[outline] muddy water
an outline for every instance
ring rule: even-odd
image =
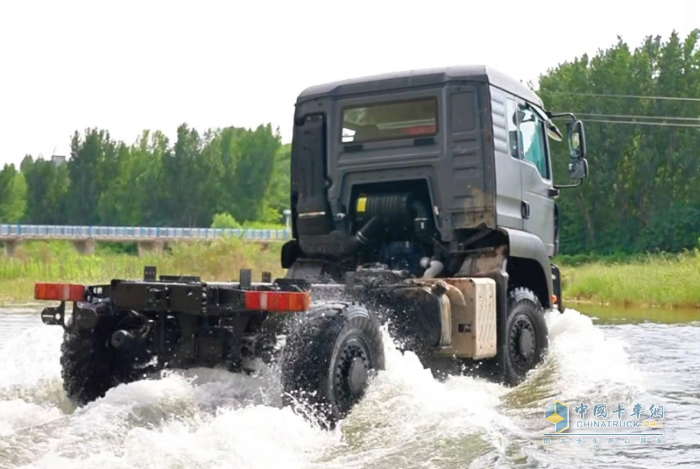
[[[462,376],[437,383],[412,355],[400,355],[388,345],[388,367],[373,383],[366,398],[336,432],[323,432],[280,405],[278,377],[274,370],[263,370],[257,378],[200,370],[167,375],[158,380],[139,382],[113,389],[105,398],[77,410],[64,397],[58,364],[61,329],[42,325],[35,308],[0,311],[0,467],[85,468],[343,468],[629,468],[700,467],[700,314],[695,312],[627,311],[580,307],[586,315],[570,309],[563,314],[549,316],[551,350],[547,361],[522,385],[513,389]],[[652,429],[575,429],[575,407],[580,403],[608,403],[609,412],[622,403],[627,420],[634,404],[664,406],[662,437],[649,437],[643,446],[638,432],[656,432]],[[544,420],[544,407],[555,399],[569,405],[572,423],[563,445],[558,434],[545,443],[544,433],[553,433],[554,425]],[[618,433],[612,444],[605,435],[595,444],[591,435],[578,442],[573,432]],[[635,432],[628,442],[620,432]]]

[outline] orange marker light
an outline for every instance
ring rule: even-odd
[[[258,291],[245,291],[245,308],[249,310],[260,310],[274,312],[297,311],[304,311],[309,308],[310,300],[310,296],[308,292],[280,292]]]
[[[38,300],[75,301],[73,302],[84,301],[86,289],[84,285],[56,283],[35,283],[35,289],[34,298]]]
[[[556,304],[558,299],[559,298],[555,295],[552,295],[551,298],[551,302],[552,304]]]

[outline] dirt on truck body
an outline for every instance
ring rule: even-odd
[[[283,246],[280,265],[287,270],[286,278],[272,280],[268,273],[254,283],[249,270],[241,270],[239,282],[208,282],[197,277],[157,276],[154,268],[146,268],[143,280],[114,280],[100,287],[37,283],[35,298],[62,302],[43,311],[44,323],[63,325],[66,329],[62,352],[64,386],[70,398],[80,404],[99,398],[116,385],[142,378],[147,371],[198,366],[225,367],[234,372],[253,372],[247,363],[256,357],[279,366],[287,404],[303,402],[329,427],[345,416],[362,397],[373,373],[384,368],[384,348],[380,326],[386,324],[403,349],[414,351],[437,377],[470,369],[510,385],[519,384],[542,359],[548,346],[545,310],[563,310],[558,268],[549,262],[558,250],[558,213],[555,201],[561,189],[577,187],[588,174],[583,124],[571,113],[554,114],[546,110],[538,96],[520,83],[486,66],[464,66],[387,74],[319,85],[303,90],[295,105],[291,166],[292,239]],[[554,185],[550,141],[568,140],[569,175],[574,184]],[[566,117],[566,137],[552,122]],[[279,335],[287,335],[281,352],[275,348]],[[73,302],[70,320],[65,321],[68,301]]]

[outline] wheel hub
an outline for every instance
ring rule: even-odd
[[[534,337],[532,331],[528,329],[523,329],[521,332],[519,344],[520,348],[520,352],[527,360],[531,357],[534,351]]]
[[[352,361],[350,368],[348,379],[348,386],[352,394],[359,394],[363,390],[368,378],[368,372],[361,358],[355,357]]]
[[[521,369],[527,369],[531,365],[535,352],[535,336],[534,327],[531,321],[526,317],[521,317],[514,321],[509,332],[509,353],[514,366]]]
[[[366,386],[369,376],[370,363],[368,349],[367,351],[365,344],[358,340],[351,340],[344,345],[336,363],[334,377],[335,398],[338,405],[343,409],[348,409],[361,398]]]

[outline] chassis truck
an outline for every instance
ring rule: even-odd
[[[35,283],[35,299],[61,302],[42,311],[42,321],[65,328],[60,359],[65,392],[79,406],[104,396],[111,387],[147,377],[152,372],[167,368],[224,367],[234,372],[253,372],[256,358],[279,368],[285,405],[302,405],[330,429],[360,401],[373,374],[385,367],[383,325],[401,349],[413,351],[436,376],[473,370],[511,386],[522,382],[543,358],[549,344],[544,312],[563,310],[559,269],[549,261],[557,253],[559,218],[555,201],[562,188],[577,187],[588,174],[583,123],[570,113],[556,114],[546,110],[537,94],[517,81],[487,66],[472,65],[402,72],[310,86],[296,98],[291,149],[291,238],[281,248],[281,266],[287,274],[274,280],[268,272],[254,283],[251,270],[241,269],[235,282],[210,282],[195,276],[157,275],[155,267],[146,266],[143,279],[114,279],[102,285]],[[570,185],[554,185],[550,141],[568,140]],[[567,118],[565,138],[552,119]],[[279,337],[287,338],[280,351],[276,346]]]

